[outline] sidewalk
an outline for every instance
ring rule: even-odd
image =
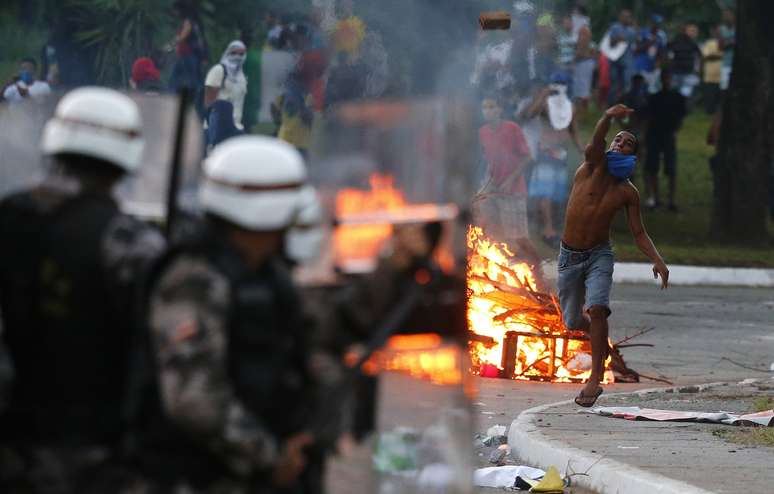
[[[756,287],[774,287],[774,269],[756,268],[712,267],[701,266],[669,265],[670,275],[669,280],[671,285],[700,286],[733,286]],[[653,279],[651,263],[616,262],[613,277],[614,283],[661,283]],[[545,261],[543,265],[543,271],[548,279],[554,280],[557,275],[557,268],[556,261]]]
[[[723,431],[736,431],[738,427],[703,423],[635,421],[578,413],[579,407],[570,401],[525,410],[512,424],[509,433],[509,443],[517,455],[528,464],[543,468],[553,463],[562,471],[569,465],[574,472],[587,472],[588,476],[575,477],[580,483],[602,494],[705,493],[774,492],[774,448],[736,444],[725,440]],[[699,411],[725,411],[735,413],[747,413],[754,411],[753,400],[765,396],[774,397],[774,379],[748,380],[741,383],[678,387],[666,390],[648,390],[632,393],[603,395],[596,404],[600,406],[636,406],[647,408]]]

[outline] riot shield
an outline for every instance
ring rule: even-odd
[[[468,493],[472,490],[473,452],[470,444],[473,417],[465,385],[469,378],[465,342],[465,288],[456,275],[464,271],[465,245],[461,211],[465,209],[470,199],[475,148],[471,111],[455,100],[431,99],[426,100],[356,101],[335,106],[315,121],[309,164],[311,182],[317,187],[331,222],[328,260],[343,279],[383,280],[393,285],[380,287],[385,295],[384,311],[363,311],[373,316],[365,351],[379,347],[367,368],[379,370],[373,382],[363,382],[355,395],[357,415],[360,403],[373,399],[375,417],[354,421],[373,425],[373,437],[369,492],[421,493],[428,492]],[[430,225],[441,225],[441,236],[433,255],[435,262],[398,270],[386,260],[407,231]],[[348,304],[356,313],[367,300],[355,297]],[[387,327],[394,338],[387,339]]]
[[[466,208],[471,194],[475,144],[473,139],[471,113],[462,102],[439,98],[426,100],[358,101],[343,104],[331,109],[315,121],[309,164],[311,180],[320,192],[324,205],[335,226],[331,238],[329,259],[337,270],[346,273],[363,273],[371,271],[389,239],[394,225],[404,223],[438,221],[447,222],[438,261],[447,271],[464,266],[464,237],[454,223],[461,210]]]
[[[115,188],[114,193],[122,209],[127,213],[160,222],[165,218],[168,186],[175,139],[178,110],[178,98],[174,95],[157,95],[130,92],[126,94],[137,103],[141,113],[144,144],[143,159],[139,168],[134,174],[128,175]],[[32,186],[42,180],[54,164],[52,159],[41,154],[40,141],[45,122],[53,115],[57,103],[63,94],[53,94],[45,100],[0,105],[0,199],[15,191]],[[195,193],[203,151],[203,132],[193,110],[187,112],[180,156],[180,190],[178,201],[186,210],[195,207]]]

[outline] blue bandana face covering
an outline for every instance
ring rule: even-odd
[[[606,152],[608,173],[622,180],[630,178],[633,174],[637,159],[635,155],[628,155],[617,152],[610,151]]]
[[[30,85],[34,80],[33,74],[31,72],[24,70],[19,73],[19,77],[25,84]]]

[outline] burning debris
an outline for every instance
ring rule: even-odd
[[[395,187],[393,175],[375,173],[369,176],[369,189],[345,188],[336,193],[335,206],[337,227],[334,238],[336,265],[346,273],[373,271],[376,259],[385,242],[392,236],[394,224],[407,223],[448,221],[456,217],[459,212],[454,204],[438,204],[432,203],[414,204],[407,201],[402,190]],[[435,260],[445,272],[450,272],[454,266],[454,259],[449,247],[443,244],[436,252]]]
[[[537,291],[534,272],[527,263],[514,261],[514,255],[505,243],[498,243],[487,237],[481,227],[471,226],[468,231],[467,242],[469,250],[467,274],[469,338],[473,372],[485,377],[498,377],[558,382],[585,382],[590,377],[591,361],[591,346],[587,332],[569,329],[564,325],[557,297],[553,294]],[[611,352],[606,362],[605,383],[615,382],[614,369],[620,376],[619,381],[639,381],[637,373],[627,368],[616,346],[611,343]]]

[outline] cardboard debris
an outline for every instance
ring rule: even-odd
[[[719,423],[730,425],[745,425],[774,426],[774,410],[769,410],[756,413],[742,415],[725,412],[705,412],[670,410],[642,408],[636,407],[595,407],[589,410],[580,410],[580,412],[631,420],[674,421],[704,422]]]

